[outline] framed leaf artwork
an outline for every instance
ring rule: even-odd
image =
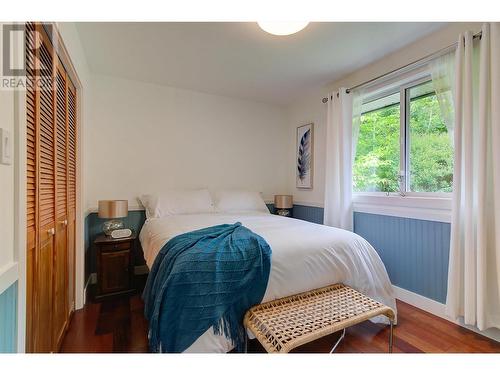
[[[313,123],[304,125],[297,128],[296,157],[296,187],[302,189],[312,189],[313,185]]]

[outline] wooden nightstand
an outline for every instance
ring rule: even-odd
[[[133,277],[134,272],[133,257],[134,247],[137,236],[133,231],[131,236],[126,238],[114,239],[103,234],[98,236],[94,242],[96,247],[97,265],[97,283],[94,298],[96,301],[111,297],[128,294],[134,292]]]

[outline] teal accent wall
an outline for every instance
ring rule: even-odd
[[[450,238],[451,225],[448,223],[355,212],[354,217],[354,231],[369,241],[379,254],[384,263],[393,284],[402,288],[442,303],[446,302]]]
[[[0,353],[13,353],[17,351],[17,282],[16,282],[10,286],[10,287],[0,294]]]
[[[303,205],[294,205],[293,210],[293,217],[295,218],[312,222],[319,224],[323,224],[324,209],[320,207],[315,207]]]

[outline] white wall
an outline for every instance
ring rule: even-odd
[[[305,123],[315,122],[314,169],[314,184],[312,190],[301,190],[295,188],[295,171],[291,172],[288,178],[290,190],[296,201],[310,205],[323,206],[324,200],[324,194],[326,131],[326,105],[321,102],[322,98],[328,96],[328,93],[342,87],[348,88],[364,82],[417,60],[452,44],[458,40],[459,33],[468,30],[476,32],[480,29],[481,23],[451,23],[450,25],[391,54],[372,64],[358,70],[334,82],[326,82],[323,86],[309,92],[287,106],[288,123],[290,128],[289,135],[290,139],[289,146],[289,161],[293,162],[295,155],[295,128]]]
[[[14,243],[14,157],[10,166],[6,165],[0,164],[0,256],[0,281],[5,275],[11,268],[15,260]],[[14,143],[14,91],[0,90],[0,128],[9,131]],[[0,51],[3,51],[2,46],[3,35],[2,34],[2,24],[0,24]],[[0,284],[0,294],[4,289],[10,281],[6,280]]]
[[[289,152],[290,156],[287,165],[296,166],[296,127],[313,122],[314,123],[313,142],[313,189],[296,189],[296,179],[295,168],[290,168],[288,178],[289,188],[294,197],[294,203],[314,206],[323,207],[325,176],[324,170],[325,166],[325,158],[326,118],[327,114],[325,105],[320,101],[326,91],[322,87],[312,90],[299,101],[289,106],[287,111],[289,128]]]
[[[85,184],[88,193],[86,202],[87,208],[96,208],[98,199],[128,199],[130,207],[138,206],[137,198],[140,194],[159,191],[168,188],[245,188],[263,192],[264,198],[269,199],[275,194],[287,192],[288,141],[289,137],[284,110],[280,107],[186,90],[111,77],[93,75],[92,113],[87,132],[86,159],[88,167]]]

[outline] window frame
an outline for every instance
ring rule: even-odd
[[[406,217],[435,220],[449,222],[451,214],[451,203],[452,193],[444,192],[415,192],[409,191],[410,183],[410,109],[410,89],[431,80],[431,73],[427,71],[391,84],[380,86],[378,90],[369,91],[365,93],[363,103],[371,101],[399,92],[400,98],[400,155],[399,184],[400,188],[398,192],[353,192],[354,211],[385,214]],[[381,205],[384,207],[381,212]]]

